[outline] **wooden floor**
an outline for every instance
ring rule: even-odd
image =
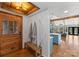
[[[32,53],[33,52],[28,49],[22,49],[17,51],[16,51],[12,53],[8,54],[2,57],[34,57],[34,54]]]
[[[75,36],[76,37],[68,36],[70,37],[66,36],[68,37],[62,37],[62,41],[61,45],[54,45],[51,55],[51,57],[79,57],[79,37]],[[28,49],[22,49],[17,51],[16,51],[12,53],[6,55],[3,57],[34,57],[34,56],[33,52]]]
[[[79,37],[75,36],[76,37],[70,36],[69,37],[67,36],[62,38],[62,42],[61,45],[54,45],[51,55],[51,57],[79,57]]]

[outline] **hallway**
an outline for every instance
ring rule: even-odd
[[[79,42],[78,44],[79,40],[79,37],[77,36],[73,36],[69,35],[71,36],[67,36],[65,40],[65,37],[63,37],[62,42],[60,46],[56,45],[54,45],[53,49],[54,47],[54,49],[51,55],[53,57],[79,57]]]

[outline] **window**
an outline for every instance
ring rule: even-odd
[[[78,27],[74,27],[74,35],[78,35]]]

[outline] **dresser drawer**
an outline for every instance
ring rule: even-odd
[[[0,56],[2,56],[15,51],[20,49],[21,47],[21,39],[18,37],[11,37],[13,38],[9,37],[4,37],[6,38],[2,37],[0,39]]]
[[[13,38],[0,38],[0,43],[12,42],[13,42],[20,39],[21,38],[15,37],[16,38],[11,37]]]
[[[17,46],[20,47],[20,42],[18,41],[14,42],[13,42],[1,43],[0,49],[5,49],[9,48],[13,46]]]
[[[0,51],[2,57],[3,54],[4,55],[9,54],[7,53],[13,52],[19,49],[18,45],[17,45],[3,49],[0,49],[1,53]]]

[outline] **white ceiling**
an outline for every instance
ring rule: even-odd
[[[48,9],[50,9],[49,13],[50,11],[50,15],[52,15],[56,17],[62,17],[67,16],[78,15],[79,13],[79,2],[31,2],[40,8],[40,11]],[[65,14],[64,11],[67,10],[68,10],[68,13]]]

